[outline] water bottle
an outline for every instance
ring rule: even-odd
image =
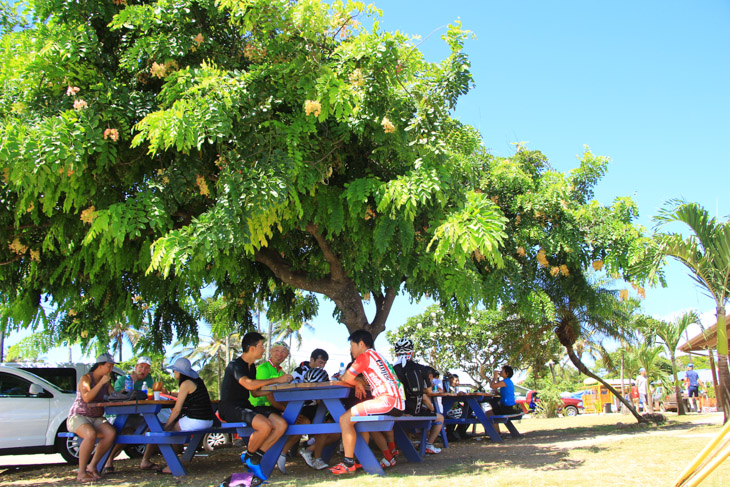
[[[132,391],[134,387],[134,383],[131,377],[132,376],[128,374],[125,378],[124,389],[127,393],[128,392]]]
[[[147,389],[147,385],[146,382],[143,381],[143,383],[141,387],[141,392],[144,393],[145,397],[146,400],[147,398],[148,393]]]
[[[339,373],[339,377],[341,380],[346,371],[345,365],[344,362],[341,362],[340,365]]]

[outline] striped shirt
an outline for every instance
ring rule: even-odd
[[[358,356],[349,369],[350,373],[356,376],[362,373],[371,387],[371,392],[374,398],[384,395],[391,396],[397,398],[396,409],[404,410],[405,404],[404,400],[405,394],[402,385],[399,381],[395,372],[392,367],[382,355],[373,349],[368,349],[367,351]]]

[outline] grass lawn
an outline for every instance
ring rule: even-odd
[[[562,486],[569,482],[579,481],[581,486],[672,485],[677,476],[695,456],[720,430],[723,415],[714,413],[680,417],[670,414],[668,423],[660,426],[638,426],[632,417],[615,414],[582,416],[550,419],[525,418],[516,426],[524,436],[518,439],[507,438],[503,444],[494,444],[482,437],[454,443],[438,455],[429,456],[422,464],[410,464],[405,460],[387,471],[385,479],[359,472],[354,475],[335,477],[326,470],[315,471],[307,467],[301,458],[291,459],[287,464],[287,476],[275,471],[270,482],[272,486],[326,486],[351,487],[370,486],[419,487],[425,485],[512,486]],[[175,485],[186,486],[218,486],[226,476],[243,469],[239,460],[240,448],[220,450],[207,458],[196,458],[190,467],[188,476],[176,479],[140,471],[137,462],[129,460],[116,462],[117,472],[98,482],[93,486],[122,486],[151,487]],[[62,486],[74,484],[75,473],[70,465],[25,467],[0,471],[0,486]],[[730,461],[726,461],[700,485],[723,487],[730,485]]]

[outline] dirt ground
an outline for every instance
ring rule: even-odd
[[[491,485],[560,485],[567,481],[580,480],[587,484],[626,485],[629,479],[636,481],[646,478],[653,485],[669,485],[697,452],[719,432],[722,421],[722,414],[706,414],[683,417],[671,416],[666,424],[657,426],[637,425],[630,416],[611,414],[549,419],[524,418],[517,426],[523,436],[517,439],[506,438],[503,444],[493,444],[483,436],[453,443],[439,455],[431,455],[421,464],[411,464],[404,460],[386,472],[385,483],[383,478],[361,473],[345,478],[334,478],[327,470],[315,471],[307,467],[301,458],[292,458],[287,464],[287,475],[282,475],[276,469],[269,484],[274,486],[357,485],[380,485],[411,486],[452,484]],[[115,461],[116,472],[93,484],[97,486],[118,486],[153,487],[167,485],[217,487],[224,478],[232,473],[244,471],[239,458],[241,448],[230,448],[214,452],[207,457],[197,457],[188,468],[189,476],[174,478],[140,470],[136,460]],[[0,486],[23,486],[54,487],[76,484],[74,467],[69,465],[11,467],[0,470]],[[720,467],[703,485],[730,485],[730,460]]]

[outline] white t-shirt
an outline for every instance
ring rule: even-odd
[[[647,378],[641,374],[637,377],[636,384],[640,395],[646,395],[647,393]]]

